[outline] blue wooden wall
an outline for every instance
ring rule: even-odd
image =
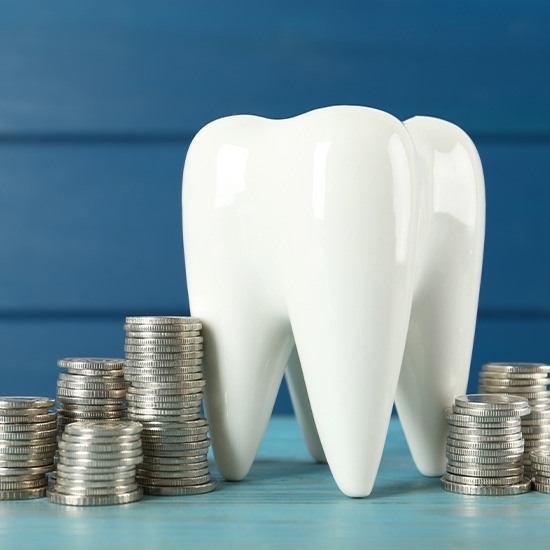
[[[272,117],[288,117],[313,108],[333,104],[362,104],[384,109],[403,119],[418,113],[446,118],[467,130],[479,148],[486,175],[488,212],[485,263],[471,385],[482,362],[492,360],[550,360],[550,222],[550,5],[545,1],[471,0],[449,3],[436,0],[407,1],[303,0],[209,2],[204,0],[140,1],[0,0],[0,350],[2,377],[0,394],[54,394],[57,357],[75,355],[121,355],[123,347],[123,319],[126,314],[176,314],[188,311],[180,226],[180,181],[187,145],[197,129],[215,118],[234,113],[252,113]],[[279,413],[291,410],[284,387],[275,408]]]

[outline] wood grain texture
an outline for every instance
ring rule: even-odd
[[[238,483],[221,482],[219,491],[194,497],[146,497],[138,503],[122,506],[77,509],[50,504],[44,499],[22,502],[0,502],[0,532],[5,547],[32,547],[39,541],[41,549],[110,547],[143,549],[180,547],[225,548],[410,548],[414,549],[437,548],[545,548],[550,534],[550,496],[535,492],[514,497],[469,497],[443,492],[437,478],[424,478],[415,469],[397,419],[392,420],[380,469],[372,495],[365,499],[348,499],[337,490],[327,466],[311,463],[294,419],[288,416],[272,419],[256,461],[247,479]]]
[[[192,134],[210,120],[233,113],[252,113],[274,117],[284,117],[329,104],[358,104],[379,107],[403,118],[416,114],[428,114],[450,119],[474,134],[543,137],[550,135],[550,88],[548,27],[550,23],[550,5],[542,0],[529,0],[524,2],[467,0],[443,6],[435,0],[411,3],[404,0],[361,2],[357,0],[284,1],[266,4],[245,0],[228,2],[121,0],[114,4],[108,1],[24,0],[20,2],[0,1],[0,133],[13,135],[74,133],[169,134]]]

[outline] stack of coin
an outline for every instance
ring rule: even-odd
[[[51,502],[75,506],[89,506],[123,504],[137,501],[144,495],[136,482],[136,465],[143,461],[140,434],[143,427],[138,423],[127,420],[98,420],[76,422],[67,426],[59,443],[59,460],[55,485],[48,490],[48,496]]]
[[[46,474],[54,469],[54,456],[57,445],[57,436],[56,413],[49,410],[55,403],[54,399],[39,397],[0,397],[0,500],[18,500],[45,497],[48,481]]]
[[[548,392],[550,365],[541,363],[490,363],[482,366],[479,383],[479,391],[483,393],[515,395],[524,397],[528,400],[532,413],[522,418],[522,429],[525,442],[524,463],[526,475],[531,475],[530,460],[529,455],[532,450],[550,448],[550,390]]]
[[[129,382],[128,395],[128,413],[130,418],[141,422],[144,426],[142,437],[144,460],[138,470],[138,481],[146,494],[163,495],[184,495],[211,492],[217,485],[211,477],[208,468],[207,455],[210,442],[207,422],[201,415],[204,382],[202,374],[202,339],[200,332],[202,325],[196,317],[127,317],[125,326],[126,334],[124,375]]]
[[[447,441],[447,472],[441,479],[442,488],[451,492],[469,495],[501,496],[521,494],[530,491],[530,479],[524,477],[522,460],[524,449],[520,419],[530,411],[527,399],[510,395],[479,394],[461,396],[456,399],[452,409],[447,409],[446,414],[449,427],[449,435]]]
[[[67,373],[61,373],[57,382],[58,422],[61,434],[67,424],[79,420],[96,420],[125,418],[127,406],[126,399],[126,383],[123,377],[123,368],[124,363],[122,359],[90,358],[66,358],[58,361],[58,367],[67,369]]]
[[[550,449],[538,449],[540,450],[535,450],[530,453],[530,459],[532,474],[533,485],[535,490],[549,494],[550,492]]]

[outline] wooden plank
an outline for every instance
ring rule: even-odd
[[[0,318],[0,346],[5,375],[2,381],[2,393],[6,395],[55,395],[58,370],[56,363],[59,358],[70,356],[94,356],[117,357],[123,356],[124,333],[123,329],[124,315],[107,318],[88,319],[79,317],[68,317],[27,319]],[[469,391],[475,394],[480,364],[491,361],[548,361],[550,350],[548,335],[550,331],[550,319],[479,319],[472,362]],[[292,412],[288,390],[283,383],[275,407],[275,414],[288,414]]]
[[[12,2],[0,1],[0,133],[21,135],[38,134],[192,134],[210,120],[234,113],[249,113],[282,118],[320,106],[349,103],[376,106],[403,118],[420,113],[447,118],[477,134],[505,134],[547,138],[550,133],[550,74],[549,3],[538,0],[521,2],[468,0],[443,6],[437,0],[378,2],[320,0],[314,3],[288,0],[266,5],[248,0],[212,5],[196,1],[152,3],[146,0],[92,1],[71,2],[66,0]]]
[[[348,499],[338,491],[327,466],[312,463],[303,444],[296,422],[291,418],[282,417],[272,420],[256,461],[248,477],[242,482],[221,482],[218,492],[192,497],[146,497],[140,502],[123,506],[89,508],[79,510],[51,504],[45,499],[22,502],[0,502],[2,535],[6,547],[33,547],[39,539],[41,548],[48,550],[65,546],[80,547],[84,536],[93,536],[94,546],[149,548],[189,547],[250,549],[257,548],[403,548],[424,550],[428,541],[432,548],[545,548],[550,534],[550,500],[547,495],[535,492],[515,497],[490,498],[462,496],[441,491],[438,478],[425,478],[418,473],[408,452],[403,433],[397,419],[392,420],[381,465],[372,495],[365,499]]]
[[[186,144],[109,143],[65,144],[5,144],[0,147],[0,307],[0,313],[42,310],[108,312],[185,312],[188,308],[183,259],[181,229],[180,184]],[[550,311],[550,287],[547,282],[550,256],[546,211],[550,198],[547,176],[550,171],[550,145],[480,144],[480,153],[484,163],[487,185],[487,238],[481,300],[482,311]]]

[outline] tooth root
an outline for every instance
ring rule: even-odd
[[[425,248],[420,259],[409,330],[396,399],[396,405],[413,458],[420,472],[429,476],[439,475],[445,471],[445,441],[447,430],[443,412],[453,401],[456,396],[466,392],[475,327],[482,262],[485,216],[484,178],[477,151],[468,136],[457,127],[444,121],[426,117],[415,117],[405,123],[427,172],[428,180],[433,179],[433,215]]]
[[[319,437],[313,416],[305,382],[296,348],[295,346],[287,363],[286,378],[294,411],[302,432],[308,449],[312,457],[319,463],[326,463],[326,458]]]
[[[414,257],[418,216],[418,189],[414,171],[414,154],[410,137],[400,123],[389,123],[367,137],[358,130],[353,143],[331,150],[327,160],[325,191],[330,198],[322,222],[310,219],[290,247],[289,314],[315,423],[329,465],[336,482],[343,493],[352,497],[364,497],[370,494],[377,473],[390,419],[405,343],[412,299]],[[372,120],[358,121],[370,131]],[[342,168],[354,166],[349,172],[342,176]]]
[[[219,308],[192,307],[192,312],[203,320],[205,351],[203,366],[206,383],[205,405],[216,464],[221,474],[225,479],[237,481],[243,479],[249,472],[266,429],[293,342],[288,324],[274,326],[271,315],[254,304],[253,311],[236,304],[225,304],[220,295]],[[235,288],[235,293],[224,296],[229,299],[239,293]]]

